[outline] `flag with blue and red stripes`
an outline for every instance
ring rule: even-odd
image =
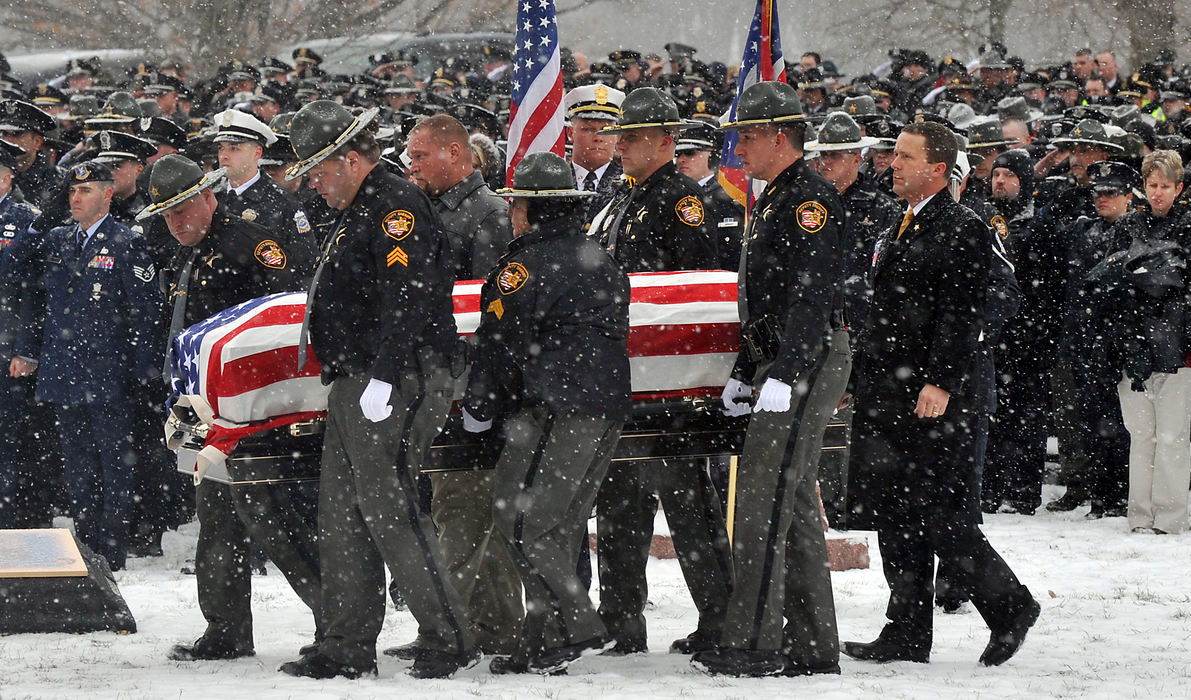
[[[555,6],[554,0],[520,0],[518,6],[516,40],[513,55],[513,66],[507,158],[506,184],[512,186],[514,168],[527,153],[549,151],[565,158],[563,87]]]
[[[727,121],[736,121],[739,99],[744,90],[755,83],[774,80],[786,82],[786,75],[780,40],[780,31],[775,0],[758,0],[745,45],[736,93],[727,115]],[[738,140],[737,131],[728,131],[725,137],[717,179],[725,191],[748,210],[752,206],[749,179],[742,168],[742,161],[733,153]]]

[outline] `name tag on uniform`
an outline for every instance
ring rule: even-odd
[[[114,257],[105,255],[96,255],[88,264],[88,268],[95,268],[105,270],[112,270],[114,267]]]
[[[721,228],[725,228],[738,227],[740,222],[734,218],[726,218],[718,223],[717,227]]]

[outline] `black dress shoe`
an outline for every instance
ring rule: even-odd
[[[788,664],[788,659],[782,652],[774,650],[755,650],[722,648],[694,654],[691,661],[693,667],[711,675],[726,675],[738,677],[761,677],[782,675]]]
[[[1063,496],[1046,504],[1045,509],[1050,512],[1069,512],[1082,506],[1088,499],[1088,495],[1084,490],[1077,487],[1069,486]]]
[[[838,663],[832,663],[812,665],[808,665],[796,662],[791,659],[788,659],[786,666],[781,675],[788,677],[806,676],[815,675],[841,675],[841,670]]]
[[[845,642],[843,646],[843,653],[854,659],[882,663],[897,661],[908,661],[918,663],[929,663],[929,650],[905,646],[879,637],[878,639],[870,643],[850,642]]]
[[[524,660],[520,660],[512,656],[496,656],[491,661],[489,665],[490,672],[496,675],[523,674],[529,673],[528,663]]]
[[[1006,631],[992,634],[989,642],[979,659],[980,663],[985,666],[994,666],[1002,664],[1008,660],[1018,651],[1024,640],[1028,631],[1038,619],[1041,609],[1039,603],[1035,600],[1031,600],[1029,604],[1014,617]]]
[[[704,651],[709,651],[713,650],[717,647],[718,639],[718,635],[714,637],[698,629],[685,637],[673,641],[669,648],[669,653],[684,654],[688,655]]]
[[[623,639],[616,641],[611,648],[602,653],[606,656],[624,656],[632,654],[646,653],[648,650],[647,642],[643,639]]]
[[[552,675],[560,671],[565,671],[568,665],[585,656],[598,654],[610,649],[613,645],[612,641],[603,637],[596,637],[585,641],[546,650],[536,657],[529,660],[527,665],[529,671],[544,675]]]
[[[302,646],[299,650],[299,656],[306,656],[318,653],[320,646],[320,642],[316,641]]]
[[[319,679],[328,679],[338,677],[357,679],[365,675],[372,676],[377,676],[377,667],[375,663],[365,667],[360,667],[339,663],[318,652],[301,657],[299,660],[282,664],[278,669],[282,672],[292,676]]]
[[[388,648],[383,650],[383,654],[395,658],[405,660],[415,660],[419,654],[423,649],[419,640],[415,640],[406,644]]]
[[[409,672],[410,677],[421,679],[442,678],[450,678],[457,670],[464,670],[475,666],[481,658],[481,652],[474,648],[457,654],[430,649],[424,649],[418,653]]]
[[[177,661],[192,661],[225,660],[254,656],[256,652],[250,648],[240,648],[205,637],[201,637],[192,644],[188,645],[180,644],[174,645],[166,656],[170,659]]]

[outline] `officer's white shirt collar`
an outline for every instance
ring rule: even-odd
[[[912,208],[914,216],[917,216],[926,205],[935,196],[940,193],[935,193],[927,197]],[[941,191],[946,193],[946,189]]]
[[[577,186],[581,189],[588,173],[593,172],[596,174],[596,186],[601,181],[611,162],[610,161],[602,166],[592,171],[590,171],[577,163],[571,162],[576,174],[576,180]]]
[[[7,193],[3,195],[0,195],[0,207],[2,207],[7,199],[9,195]]]
[[[82,230],[80,225],[81,236],[82,242],[82,246],[85,247],[97,230],[110,215],[111,214],[107,214],[91,226],[84,230]]]
[[[697,182],[702,187],[706,186],[707,183],[716,176],[716,173],[712,172]]]
[[[249,188],[259,180],[261,176],[259,169],[255,175],[239,187],[232,188],[229,183],[229,189],[237,195],[237,196],[242,195],[243,192]]]

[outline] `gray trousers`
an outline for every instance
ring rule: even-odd
[[[584,539],[586,522],[621,432],[622,422],[571,414],[555,414],[540,406],[520,410],[507,424],[507,439],[496,469],[497,486],[493,508],[494,524],[512,556],[525,589],[527,611],[516,656],[527,661],[552,648],[607,637],[607,632],[576,572],[575,563]]]
[[[813,367],[795,384],[790,410],[783,413],[766,412],[752,413],[738,470],[733,548],[735,579],[721,638],[722,647],[757,650],[781,650],[798,663],[814,666],[839,662],[839,644],[828,557],[816,493],[816,474],[825,427],[845,389],[852,362],[846,331],[834,331],[829,346],[821,349]],[[769,366],[760,367],[753,386],[762,387]]]
[[[493,470],[486,470],[434,473],[430,475],[433,490],[431,514],[438,531],[438,541],[451,581],[467,607],[470,628],[481,651],[487,654],[513,654],[524,615],[521,584],[510,554],[493,530],[492,510],[495,475]]]
[[[302,499],[316,500],[313,486],[298,484],[260,484],[231,486],[204,479],[195,489],[199,531],[195,561],[198,604],[208,626],[203,636],[238,650],[254,649],[251,604],[251,569],[249,559],[252,541],[256,543],[281,571],[293,589],[314,614],[316,641],[322,638],[321,593],[317,533],[313,520],[313,508],[303,508]]]
[[[1188,439],[1191,428],[1191,368],[1183,368],[1174,373],[1154,373],[1147,379],[1145,392],[1132,391],[1132,381],[1126,375],[1118,386],[1124,423],[1130,434],[1129,463],[1129,496],[1127,514],[1129,527],[1155,528],[1168,533],[1180,533],[1188,526],[1188,486],[1191,473],[1191,444]]]
[[[415,480],[424,457],[444,423],[451,403],[452,380],[447,368],[421,373],[407,370],[392,390],[392,416],[376,424],[363,417],[358,401],[369,380],[367,376],[339,377],[331,386],[322,461],[319,519],[326,633],[320,651],[338,663],[367,668],[376,662],[375,643],[383,623],[386,601],[384,566],[388,567],[399,590],[419,625],[419,635],[427,648],[457,654],[473,649],[474,643],[466,623],[466,609],[448,577],[430,518],[419,510]]]

